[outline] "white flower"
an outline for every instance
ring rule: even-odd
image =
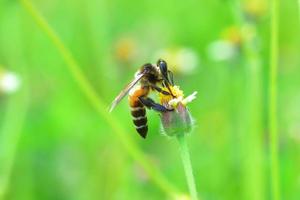
[[[176,98],[170,100],[168,103],[170,106],[175,108],[175,106],[176,108],[179,102],[180,104],[180,102],[184,105],[186,105],[191,102],[195,99],[196,99],[196,95],[197,93],[196,91],[194,92],[190,95],[185,98],[182,97],[184,96],[180,96]]]
[[[10,94],[15,92],[19,89],[21,81],[17,74],[13,72],[6,72],[6,71],[2,73],[4,74],[0,74],[0,91],[4,92],[2,93],[6,93]]]
[[[235,57],[238,53],[238,47],[233,43],[229,41],[225,40],[219,40],[212,42],[208,47],[207,52],[210,59],[217,61],[224,61],[229,60]]]

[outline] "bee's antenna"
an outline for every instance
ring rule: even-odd
[[[167,87],[170,93],[173,97],[175,97],[172,93],[171,89],[170,89],[169,85],[173,85],[173,74],[171,78],[172,80],[172,82],[170,82],[169,78],[168,74],[169,76],[170,71],[168,70],[166,61],[165,61],[161,59],[160,58],[157,62],[157,66],[158,66],[162,75],[164,85]]]
[[[171,85],[175,86],[174,85],[173,73],[169,70],[168,69],[168,73]]]

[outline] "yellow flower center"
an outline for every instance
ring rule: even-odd
[[[182,90],[180,90],[179,86],[171,86],[170,84],[169,88],[165,87],[162,88],[162,90],[170,93],[170,90],[173,95],[168,95],[160,93],[159,94],[159,99],[161,104],[167,107],[176,109],[179,103],[180,103],[185,106],[189,103],[193,101],[196,97],[197,92],[194,92],[190,95],[189,95],[185,98]]]
[[[166,87],[162,88],[162,90],[163,90],[170,93],[171,90],[171,92],[174,96],[174,97],[171,95],[167,95],[160,93],[159,94],[160,103],[163,105],[168,105],[168,104],[171,100],[177,98],[181,98],[179,97],[183,98],[184,95],[182,90],[180,90],[179,86],[171,86],[170,84],[169,89]],[[169,90],[170,88],[170,92]]]

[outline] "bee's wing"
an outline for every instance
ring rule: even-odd
[[[129,83],[119,94],[114,100],[111,105],[109,109],[109,112],[111,112],[117,105],[128,93],[138,82],[145,74],[146,73],[141,73],[137,75],[134,79],[134,80]]]

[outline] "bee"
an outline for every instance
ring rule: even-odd
[[[166,61],[159,59],[156,64],[156,65],[148,63],[144,64],[136,73],[134,78],[119,94],[114,100],[111,105],[109,111],[110,112],[114,109],[123,98],[129,93],[129,98],[128,98],[134,125],[135,125],[136,130],[142,138],[146,138],[148,130],[146,111],[146,108],[154,110],[160,112],[166,112],[174,110],[170,109],[162,105],[157,103],[148,96],[151,91],[156,91],[165,95],[170,95],[174,97],[170,89],[170,85],[174,85],[172,72],[168,70]],[[161,87],[167,88],[168,91],[162,89]]]

